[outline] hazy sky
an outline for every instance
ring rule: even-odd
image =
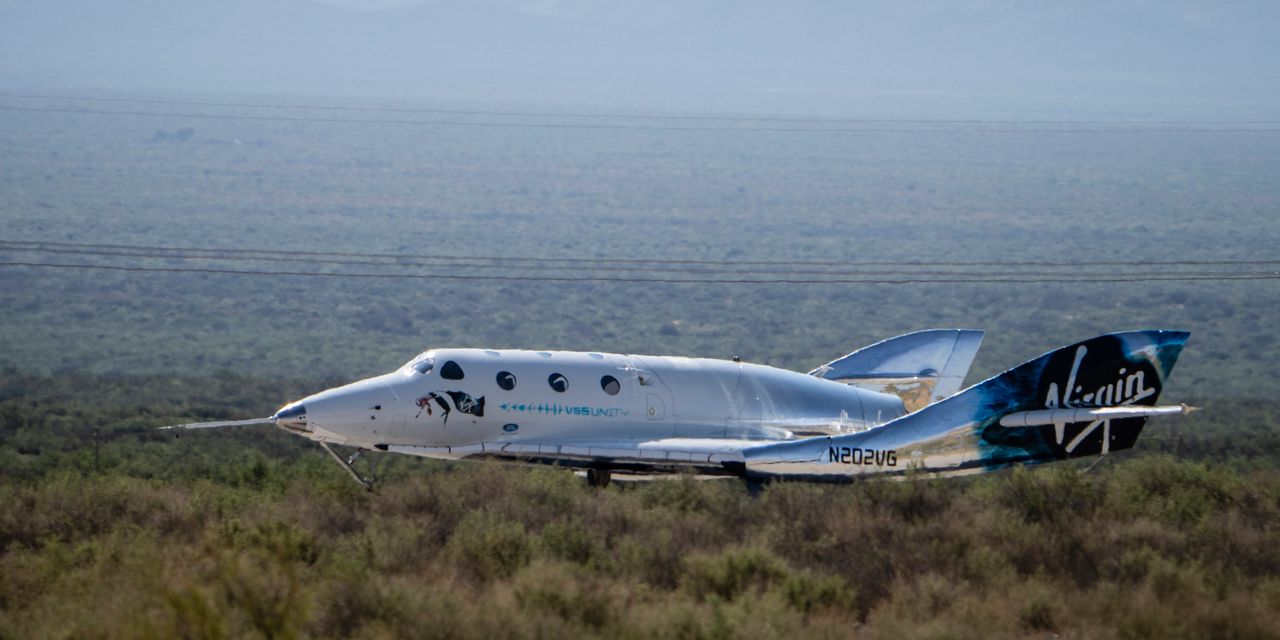
[[[1275,113],[1280,99],[1280,3],[1270,0],[1233,2],[1188,0],[1084,0],[1068,3],[991,0],[971,2],[921,0],[772,3],[737,0],[684,1],[498,0],[0,0],[0,89],[220,92],[598,105],[619,108],[875,115],[889,113],[922,113],[931,115],[1034,114],[1081,111],[1145,117]]]

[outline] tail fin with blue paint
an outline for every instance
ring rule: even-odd
[[[938,475],[984,472],[1019,463],[1031,464],[1106,453],[1133,447],[1148,417],[1189,412],[1187,405],[1155,406],[1161,391],[1189,336],[1185,331],[1151,330],[1107,334],[1049,352],[945,399],[866,432],[841,436],[814,438],[753,448],[744,452],[747,474],[759,476],[786,476],[835,480],[913,470]]]

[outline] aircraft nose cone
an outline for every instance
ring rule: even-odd
[[[299,402],[294,402],[283,407],[274,414],[271,419],[276,425],[286,429],[298,431],[308,431],[307,411],[305,405]]]

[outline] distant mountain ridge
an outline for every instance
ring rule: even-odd
[[[12,0],[0,3],[0,85],[158,90],[271,92],[322,95],[366,95],[569,102],[683,108],[705,104],[720,109],[849,112],[876,96],[1056,100],[1167,102],[1275,105],[1280,97],[1280,47],[1270,31],[1280,20],[1280,4],[1262,2],[1227,5],[1191,2],[979,3],[960,8],[949,2],[813,3],[783,8],[761,2],[527,4],[444,0],[375,11],[356,11],[312,0],[232,0],[197,2],[150,0]]]

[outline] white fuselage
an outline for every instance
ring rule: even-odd
[[[368,448],[395,446],[440,448],[445,458],[453,448],[471,449],[474,445],[531,442],[649,441],[670,438],[746,440],[788,440],[799,434],[835,434],[861,431],[905,414],[901,399],[800,373],[760,365],[712,359],[570,352],[464,349],[441,349],[425,352],[396,371],[315,394],[282,408],[275,421],[282,427],[319,441]]]

